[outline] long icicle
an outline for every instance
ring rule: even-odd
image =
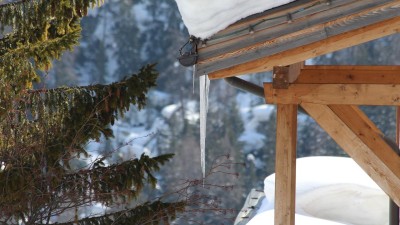
[[[205,172],[205,156],[206,124],[207,120],[208,104],[208,99],[210,80],[209,80],[207,75],[203,75],[199,77],[200,100],[200,138],[201,160],[202,174],[203,180],[203,184],[204,186]]]
[[[193,65],[192,80],[192,89],[193,95],[195,92],[195,83],[196,69],[196,65]]]

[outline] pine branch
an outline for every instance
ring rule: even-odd
[[[160,224],[168,225],[176,218],[178,213],[185,211],[185,202],[179,202],[167,203],[160,201],[153,202],[147,202],[142,205],[136,206],[135,208],[126,210],[103,215],[104,216],[86,218],[76,221],[64,223],[54,223],[60,225],[128,225],[142,225],[149,224],[153,225]],[[38,225],[43,225],[41,224],[35,224]]]
[[[99,139],[101,135],[107,137],[112,137],[112,131],[108,128],[109,124],[113,124],[118,117],[123,117],[125,112],[130,108],[131,104],[137,105],[139,109],[145,106],[146,100],[146,94],[151,87],[155,85],[158,74],[154,69],[154,65],[149,65],[142,68],[138,74],[134,74],[130,77],[120,82],[116,82],[108,85],[93,85],[81,87],[66,87],[47,90],[32,90],[19,97],[18,101],[15,100],[7,106],[12,108],[7,110],[0,130],[0,136],[8,137],[8,142],[0,142],[0,146],[4,149],[21,149],[21,153],[26,149],[39,149],[48,148],[49,154],[48,158],[54,158],[49,162],[55,162],[62,158],[68,160],[76,153],[86,153],[82,148],[89,139]]]
[[[61,23],[66,22],[66,19],[79,18],[87,15],[88,8],[92,8],[103,4],[105,0],[21,0],[0,5],[0,29],[7,25],[12,27],[18,30],[26,28],[26,21],[33,22],[37,22],[34,24],[43,24],[44,21],[48,21],[50,17]]]
[[[44,40],[36,39],[36,42],[30,43],[19,43],[19,39],[14,42],[16,43],[0,44],[0,98],[2,102],[9,103],[14,99],[18,99],[21,92],[26,89],[32,87],[32,83],[40,79],[36,71],[37,69],[47,70],[50,68],[52,60],[60,57],[63,51],[72,49],[78,42],[80,35],[80,26],[77,24],[71,32],[56,37],[52,39],[48,39]],[[12,104],[0,106],[0,117],[9,111]],[[8,47],[3,47],[7,45]]]
[[[109,166],[103,166],[98,162],[93,168],[77,171],[72,173],[62,169],[54,169],[48,168],[47,174],[42,174],[38,171],[43,170],[39,164],[35,167],[27,165],[20,165],[20,168],[8,168],[0,172],[0,183],[1,187],[0,196],[0,218],[5,216],[12,217],[16,217],[22,212],[28,212],[29,209],[62,208],[69,204],[76,207],[93,201],[108,205],[115,203],[121,204],[136,198],[142,190],[148,183],[154,189],[157,181],[153,173],[159,170],[161,166],[172,158],[172,154],[163,155],[151,158],[143,153],[140,158]]]
[[[0,7],[8,7],[13,6],[24,3],[25,2],[31,1],[29,0],[17,0],[15,1],[11,1],[6,3],[0,4]]]
[[[13,44],[16,48],[10,49],[2,49],[0,56],[1,67],[4,67],[7,61],[20,58],[27,60],[31,58],[35,59],[36,68],[41,69],[48,69],[50,63],[52,59],[56,59],[60,57],[61,53],[66,50],[70,50],[79,43],[78,40],[80,36],[81,28],[77,24],[71,32],[59,36],[52,39],[38,40],[34,43],[23,43]]]
[[[159,170],[161,166],[172,158],[174,154],[167,154],[151,158],[143,153],[139,158],[126,161],[122,163],[109,166],[102,166],[101,161],[96,163],[93,168],[79,171],[75,173],[66,175],[62,180],[56,193],[70,195],[71,192],[82,196],[88,195],[87,197],[95,201],[107,204],[112,204],[114,199],[122,199],[130,200],[137,197],[147,183],[154,189],[157,181],[153,173]]]

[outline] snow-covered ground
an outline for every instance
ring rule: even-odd
[[[384,225],[388,224],[389,198],[357,164],[351,158],[319,156],[321,157],[309,157],[297,159],[296,184],[296,225],[332,225],[337,224],[360,225]],[[264,185],[265,198],[255,217],[247,224],[250,225],[273,225],[274,205],[275,179],[275,173],[265,178]]]
[[[176,0],[178,6],[184,22],[190,34],[203,39],[207,38],[237,21],[241,19],[256,13],[262,12],[269,9],[289,3],[295,0],[216,0]]]
[[[343,223],[339,223],[331,221],[325,220],[307,216],[296,214],[295,217],[296,225],[344,225]],[[274,225],[274,210],[270,210],[258,214],[246,225]]]

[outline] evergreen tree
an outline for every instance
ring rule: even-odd
[[[75,67],[81,79],[80,78],[81,83],[95,82],[104,84],[105,83],[115,81],[123,77],[123,76],[111,78],[115,74],[110,74],[109,68],[110,64],[110,52],[113,48],[109,45],[113,41],[110,35],[107,31],[107,27],[111,25],[109,20],[110,14],[114,14],[112,11],[112,7],[114,3],[103,4],[103,6],[95,11],[98,11],[82,18],[82,35],[81,44],[78,49],[77,53],[77,58]],[[140,68],[137,66],[136,70]],[[124,75],[128,74],[128,72],[124,74]]]
[[[143,2],[148,14],[148,19],[141,25],[144,27],[140,37],[140,42],[144,43],[141,49],[141,53],[146,57],[141,58],[145,62],[154,62],[155,60],[162,59],[158,64],[157,67],[161,71],[159,81],[159,90],[175,93],[178,96],[182,95],[188,98],[187,93],[192,92],[192,73],[186,68],[179,65],[177,60],[178,50],[187,40],[188,33],[183,23],[177,6],[174,0],[148,0]],[[173,75],[181,77],[183,79],[170,79]],[[179,96],[176,100],[180,101]]]
[[[115,165],[107,165],[107,155],[103,156],[80,168],[72,168],[71,163],[73,159],[89,156],[85,147],[89,140],[97,140],[101,137],[111,138],[113,134],[109,126],[117,119],[122,117],[132,104],[140,109],[144,107],[148,90],[155,85],[158,74],[154,69],[154,65],[145,66],[136,74],[108,85],[101,84],[77,87],[65,87],[50,89],[32,89],[32,83],[38,80],[37,69],[47,70],[54,58],[58,58],[64,50],[71,49],[77,42],[80,32],[80,18],[86,14],[89,7],[102,3],[98,0],[23,0],[16,2],[0,5],[0,23],[2,28],[12,27],[11,31],[0,39],[0,168],[0,224],[48,224],[56,222],[60,224],[160,224],[167,224],[185,207],[185,202],[164,202],[161,198],[154,201],[144,203],[115,212],[83,218],[76,214],[62,221],[53,221],[53,217],[92,203],[100,203],[106,206],[122,205],[138,197],[141,191],[148,186],[154,188],[157,180],[154,174],[165,163],[172,158],[171,154],[152,157],[145,155]]]
[[[115,45],[115,49],[119,49],[113,53],[117,62],[118,66],[115,72],[115,77],[121,77],[133,70],[137,70],[137,64],[142,61],[140,55],[139,30],[136,19],[136,16],[133,12],[134,6],[136,2],[132,1],[120,1],[117,8],[118,14],[118,18],[115,22],[112,29],[113,31],[113,37]]]

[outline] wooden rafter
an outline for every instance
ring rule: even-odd
[[[320,41],[296,47],[274,54],[263,57],[259,59],[253,60],[246,63],[239,64],[209,73],[209,79],[218,79],[226,77],[235,76],[244,74],[268,71],[272,70],[273,66],[280,65],[288,65],[302,61],[349,47],[364,43],[370,41],[396,33],[400,32],[400,17],[396,17],[396,18],[388,20],[354,30],[335,36],[320,40]]]
[[[267,12],[261,16],[256,16],[238,23],[217,34],[204,44],[199,47],[199,60],[196,68],[198,74],[209,74],[210,79],[215,79],[249,73],[272,70],[273,66],[279,65],[283,66],[292,64],[318,56],[373,40],[399,32],[400,28],[400,0],[362,0],[333,0],[331,5],[323,4],[308,8],[303,11],[298,11],[291,17],[290,24],[284,15],[292,9],[296,10],[300,5],[315,4],[322,1],[299,1],[291,7],[286,6],[280,11],[275,9],[270,17]],[[255,21],[266,21],[257,26],[252,35],[244,27],[253,25]],[[270,19],[277,15],[276,19]]]

